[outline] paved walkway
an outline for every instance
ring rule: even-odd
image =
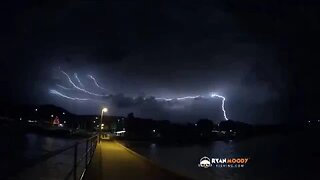
[[[110,141],[102,141],[102,143],[97,146],[94,156],[90,165],[84,177],[85,180],[121,180],[125,179],[136,180],[174,180],[185,180],[186,178],[182,177],[164,169],[163,169],[152,163],[116,142]]]

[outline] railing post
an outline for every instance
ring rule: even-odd
[[[87,139],[86,142],[86,147],[85,154],[86,152],[85,157],[85,167],[87,170],[88,160],[88,143],[89,139]]]
[[[77,154],[78,148],[77,150],[78,144],[77,142],[74,147],[74,178],[72,179],[77,180]]]
[[[92,146],[93,150],[93,154],[95,150],[95,145],[98,139],[93,139]]]
[[[92,139],[90,139],[90,158],[91,158],[93,150],[92,149]]]

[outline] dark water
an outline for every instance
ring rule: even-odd
[[[50,152],[52,152],[74,144],[78,140],[44,136],[30,133],[31,134],[4,136],[1,137],[1,141],[2,143],[0,156],[1,160],[0,171],[0,179],[6,179],[9,177],[13,179],[41,179],[42,176],[47,177],[44,179],[59,179],[72,167],[73,157],[73,151],[69,150],[59,155],[44,162],[39,163],[32,167],[26,167],[27,162],[31,162]],[[80,145],[79,150],[84,149]],[[18,178],[17,177],[24,175],[22,176],[24,177]]]
[[[261,137],[257,137],[237,142],[233,141],[224,142],[220,141],[213,142],[205,145],[190,145],[186,146],[178,145],[166,145],[146,143],[132,143],[124,142],[124,144],[139,153],[147,157],[157,164],[161,166],[191,178],[202,180],[216,179],[221,180],[226,179],[257,180],[270,179],[274,180],[279,179],[320,179],[319,163],[320,159],[319,136],[309,135],[299,133],[288,135],[273,135]],[[246,157],[251,158],[244,168],[221,168],[213,167],[205,169],[198,167],[199,159],[204,156],[221,158],[236,157]]]
[[[217,141],[206,144],[190,145],[165,145],[161,144],[124,142],[126,146],[147,157],[157,164],[161,166],[193,179],[209,180],[216,179],[220,180],[227,179],[259,180],[270,179],[274,180],[281,179],[319,179],[320,174],[319,167],[320,157],[319,136],[301,133],[287,135],[273,135],[261,137],[257,137],[241,141]],[[27,134],[20,136],[2,137],[1,154],[0,152],[1,164],[0,179],[10,175],[11,179],[62,179],[72,166],[73,160],[73,151],[68,151],[56,157],[32,167],[27,167],[17,173],[16,170],[19,165],[23,166],[24,162],[40,157],[45,154],[67,146],[72,144],[77,140],[59,138],[47,137],[34,134]],[[221,158],[236,157],[246,157],[250,159],[247,165],[243,168],[237,169],[212,167],[207,169],[199,168],[198,166],[200,158],[204,156]],[[81,152],[85,149],[80,146],[78,151]]]

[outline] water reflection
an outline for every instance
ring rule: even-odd
[[[26,167],[27,162],[31,161],[40,157],[48,153],[62,148],[72,144],[77,140],[49,137],[29,133],[31,134],[19,135],[13,135],[1,137],[2,142],[4,146],[0,148],[1,151],[0,156],[1,160],[0,167],[0,179],[4,179],[5,177],[14,176]],[[53,159],[54,163],[49,161],[40,165],[38,172],[43,171],[44,175],[49,165],[54,165],[56,169],[60,164],[72,162],[72,152],[67,152]],[[83,146],[78,148],[82,151]],[[53,171],[56,175],[58,173]],[[23,178],[27,179],[28,177]],[[31,178],[35,176],[31,176]]]
[[[319,146],[313,146],[318,137],[306,137],[299,134],[291,135],[273,135],[262,137],[256,137],[251,139],[240,141],[218,141],[203,145],[169,145],[153,144],[145,145],[145,143],[130,143],[126,142],[126,144],[139,153],[146,156],[161,166],[174,171],[180,174],[196,179],[206,180],[219,179],[242,179],[246,180],[267,179],[302,179],[308,177],[308,179],[314,179],[318,176],[316,168],[317,164],[316,162],[320,160],[319,154],[320,150]],[[246,157],[250,159],[244,168],[221,168],[213,167],[206,169],[198,167],[199,161],[202,156],[221,158]]]

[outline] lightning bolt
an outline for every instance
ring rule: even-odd
[[[61,85],[59,84],[56,85],[62,89],[67,90],[73,90],[73,88],[69,88]]]
[[[200,97],[202,97],[198,95],[196,96],[189,96],[178,98],[176,99],[178,100],[182,100],[191,99],[195,99]]]
[[[74,73],[74,75],[78,82],[81,87],[84,87],[79,78],[77,74],[78,73]]]
[[[176,98],[155,98],[156,100],[165,101],[181,100],[194,99],[201,97],[202,96],[199,95],[195,96],[188,96]]]
[[[223,96],[219,95],[215,93],[213,93],[210,95],[212,98],[217,97],[222,99],[222,103],[221,107],[224,115],[225,120],[228,120],[225,109],[225,99],[227,99]]]
[[[156,100],[165,101],[172,101],[174,99],[168,98],[155,98]]]
[[[57,86],[65,90],[71,90],[75,88],[76,89],[85,93],[96,96],[101,97],[111,97],[111,95],[107,95],[97,94],[86,90],[80,80],[77,75],[77,73],[74,73],[74,75],[78,82],[83,88],[78,87],[72,80],[68,74],[66,72],[62,71],[61,71],[67,78],[69,82],[73,87],[74,88],[68,88],[64,86],[58,84]],[[64,94],[56,90],[51,90],[49,91],[52,95],[53,94],[72,100],[76,100],[83,101],[91,100],[97,102],[102,102],[103,104],[103,101],[99,100],[94,100],[85,98],[71,97]],[[189,96],[174,98],[157,98],[156,96],[155,100],[160,101],[171,101],[175,100],[182,101],[190,99],[194,99],[202,97],[206,98],[206,96],[203,96],[198,95],[194,96]],[[226,113],[225,106],[225,102],[226,98],[223,96],[219,95],[215,93],[211,93],[209,97],[212,98],[218,98],[222,99],[221,110],[222,108],[224,119],[227,120],[228,120]],[[100,86],[96,80],[92,75],[88,75],[89,78],[93,80],[96,86],[101,89],[106,90],[106,89]]]
[[[68,79],[68,80],[72,85],[73,87],[79,90],[88,94],[101,97],[107,96],[109,95],[104,95],[98,94],[91,92],[79,87],[75,84],[67,73],[63,71],[61,71]]]
[[[56,90],[49,90],[50,93],[53,94],[66,98],[72,100],[86,101],[90,100],[85,98],[70,97],[61,93]]]
[[[92,75],[88,75],[89,78],[92,79],[97,87],[103,90],[107,90],[106,89],[100,86],[96,80]]]
[[[180,100],[195,99],[203,96],[198,95],[196,96],[188,96],[176,98],[155,98],[156,100],[163,101],[167,101]],[[223,96],[219,95],[215,93],[213,93],[209,96],[212,98],[213,98],[217,97],[222,99],[221,109],[222,109],[225,121],[226,120],[228,120],[226,113],[225,106],[225,102],[226,98]]]

